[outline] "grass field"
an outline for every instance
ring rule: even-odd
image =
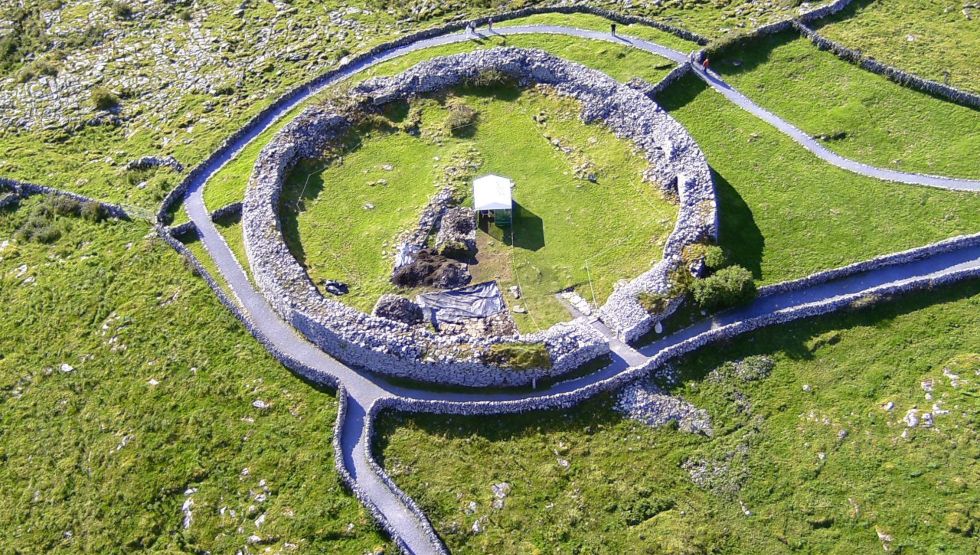
[[[772,283],[933,242],[959,234],[980,232],[980,195],[893,184],[855,175],[824,163],[781,133],[735,106],[693,77],[687,77],[670,87],[660,98],[661,104],[686,127],[705,152],[714,173],[721,216],[720,241],[731,252],[734,262],[752,270],[761,283]]]
[[[64,236],[52,245],[12,242],[10,237],[39,199],[32,199],[15,212],[0,211],[0,299],[6,309],[0,320],[0,418],[5,424],[0,431],[0,526],[5,550],[16,552],[98,553],[132,551],[227,553],[246,548],[249,535],[262,537],[264,547],[285,550],[293,543],[300,552],[365,552],[388,546],[358,502],[343,490],[335,473],[331,438],[336,412],[335,397],[295,378],[274,360],[217,301],[202,279],[194,278],[178,256],[144,224],[111,221],[96,225],[76,218],[59,218]],[[185,527],[185,503],[192,516]]]
[[[664,77],[675,65],[668,60],[621,45],[570,37],[534,34],[509,37],[489,37],[481,42],[474,41],[442,46],[411,53],[371,68],[351,79],[351,85],[373,77],[395,75],[422,61],[438,56],[467,52],[480,48],[507,46],[542,49],[556,55],[600,70],[624,82],[636,76],[655,83]],[[243,198],[249,175],[262,147],[270,141],[278,130],[306,106],[325,97],[319,94],[293,111],[247,146],[236,158],[220,170],[208,183],[205,190],[205,203],[212,210]],[[515,25],[526,23],[525,19],[514,20]]]
[[[662,244],[673,225],[676,207],[662,198],[652,185],[640,181],[646,161],[602,126],[581,124],[575,101],[537,92],[506,89],[494,96],[481,91],[450,99],[447,104],[463,102],[480,112],[474,130],[456,138],[440,130],[449,110],[434,100],[417,101],[422,129],[420,139],[405,133],[376,133],[360,140],[358,147],[321,172],[310,173],[309,164],[293,172],[283,196],[284,207],[295,209],[297,199],[303,199],[298,217],[287,215],[283,223],[294,253],[305,263],[314,282],[335,278],[351,285],[351,293],[340,300],[369,311],[380,294],[395,290],[389,282],[397,235],[413,228],[447,165],[464,159],[466,176],[489,173],[505,174],[516,182],[514,197],[519,206],[511,234],[495,227],[481,237],[477,264],[471,267],[476,282],[497,278],[503,287],[520,285],[527,315],[515,315],[522,329],[535,330],[569,318],[553,294],[572,285],[590,299],[593,289],[600,304],[611,291],[614,281],[639,275],[661,256]],[[590,162],[598,182],[594,184],[575,175],[575,166]],[[570,155],[558,149],[545,135],[574,150]],[[463,178],[460,193],[467,198],[469,177]]]
[[[980,9],[967,2],[949,2],[942,0],[859,0],[836,16],[825,21],[818,31],[828,38],[842,43],[878,60],[937,82],[945,82],[960,89],[980,93],[980,66],[975,62],[980,55]]]
[[[870,164],[899,170],[941,175],[980,178],[980,167],[975,156],[980,149],[980,118],[977,111],[908,89],[842,60],[793,33],[785,33],[754,41],[748,46],[726,51],[722,57],[712,61],[712,66],[734,87],[767,109],[801,128],[810,135],[846,133],[845,138],[825,142],[827,147],[847,157]]]
[[[454,553],[616,552],[647,553],[698,553],[883,552],[883,535],[890,552],[970,552],[977,546],[969,531],[979,520],[980,494],[969,485],[977,482],[977,397],[980,366],[980,284],[976,281],[943,291],[924,293],[872,309],[787,325],[775,333],[768,329],[693,356],[676,365],[682,378],[672,391],[709,412],[715,432],[711,438],[664,428],[654,429],[618,416],[605,396],[568,411],[488,418],[389,415],[382,418],[379,451],[396,482],[421,505]],[[776,364],[769,378],[747,384],[733,378],[717,380],[706,376],[725,362],[759,354],[772,356]],[[933,404],[950,413],[935,415],[935,427],[907,429],[903,419],[909,409],[934,410]],[[695,485],[682,463],[702,460],[719,470],[703,487]],[[506,482],[511,487],[502,508],[494,509],[492,485]],[[959,378],[956,388],[943,371],[947,368]],[[921,384],[932,380],[931,401]],[[483,531],[474,535],[471,527],[479,519]]]

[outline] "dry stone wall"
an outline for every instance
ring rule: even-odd
[[[284,243],[278,213],[279,198],[285,173],[297,160],[314,156],[351,126],[350,116],[331,106],[315,106],[303,112],[263,149],[252,175],[243,206],[245,245],[257,284],[276,311],[315,344],[349,364],[400,377],[465,386],[524,385],[536,379],[560,375],[609,352],[605,338],[582,318],[519,339],[438,334],[424,328],[372,316],[321,295]],[[703,154],[683,128],[648,98],[600,73],[540,51],[499,48],[434,59],[416,66],[397,77],[368,81],[353,90],[356,107],[361,109],[453,87],[490,69],[502,71],[525,85],[534,83],[548,85],[582,103],[581,118],[588,123],[601,121],[617,135],[634,143],[650,163],[646,178],[667,188],[680,200],[680,217],[665,248],[665,258],[677,260],[684,245],[716,234],[716,213],[713,184]],[[541,342],[549,352],[553,368],[514,370],[484,363],[482,357],[494,343]],[[642,275],[637,287],[649,287],[650,279]],[[638,303],[623,296],[618,304]]]

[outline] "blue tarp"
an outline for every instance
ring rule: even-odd
[[[506,304],[496,281],[490,281],[470,286],[438,292],[421,294],[415,299],[422,308],[427,320],[434,322],[457,323],[468,319],[483,318],[499,313],[506,310]]]

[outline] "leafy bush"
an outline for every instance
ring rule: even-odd
[[[15,234],[15,238],[19,241],[28,242],[36,242],[46,244],[52,243],[58,240],[61,236],[61,231],[54,222],[54,212],[51,206],[48,204],[40,204],[34,207],[24,224],[22,224]]]
[[[110,5],[112,11],[115,17],[119,19],[128,19],[134,14],[130,5],[124,2],[118,1],[113,1]]]
[[[466,84],[472,87],[479,88],[485,88],[508,87],[515,85],[515,80],[509,75],[497,69],[490,69],[479,72],[475,77],[467,80]]]
[[[113,93],[102,87],[97,87],[93,89],[91,94],[93,103],[98,110],[111,110],[119,105],[119,98]]]
[[[703,254],[705,265],[708,269],[708,270],[713,272],[721,269],[728,264],[728,258],[726,253],[720,246],[714,245],[708,245],[704,250]]]
[[[707,278],[693,281],[691,288],[694,300],[702,308],[708,310],[714,310],[733,306],[747,301],[755,296],[756,288],[750,271],[738,265],[734,265],[722,269]]]
[[[642,490],[641,495],[634,496],[627,501],[623,509],[627,525],[631,526],[635,526],[652,518],[665,511],[672,510],[675,506],[675,502],[670,499],[648,496],[648,492]]]
[[[488,363],[494,364],[504,367],[519,370],[525,370],[539,368],[552,368],[552,363],[549,353],[543,343],[500,343],[491,346],[485,358]]]
[[[48,202],[49,205],[54,214],[61,216],[74,216],[79,214],[81,209],[81,203],[74,199],[66,196],[58,195],[54,195]]]
[[[728,258],[727,254],[720,246],[700,243],[695,243],[685,247],[683,253],[683,258],[688,264],[699,258],[703,258],[706,267],[709,271],[713,272],[725,267],[728,263]]]
[[[446,127],[452,134],[457,135],[473,125],[476,121],[479,113],[474,109],[464,104],[454,104],[448,108],[448,115],[445,123]]]
[[[651,315],[657,315],[663,313],[666,309],[670,299],[668,295],[646,292],[642,292],[636,297],[641,306]]]
[[[104,207],[99,203],[94,201],[90,201],[82,204],[80,211],[80,215],[87,220],[94,222],[100,222],[106,218],[106,213]]]

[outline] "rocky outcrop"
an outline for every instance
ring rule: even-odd
[[[126,166],[126,170],[141,170],[162,167],[168,167],[179,173],[184,171],[184,166],[175,158],[171,155],[163,157],[155,156],[146,156],[130,161]]]

